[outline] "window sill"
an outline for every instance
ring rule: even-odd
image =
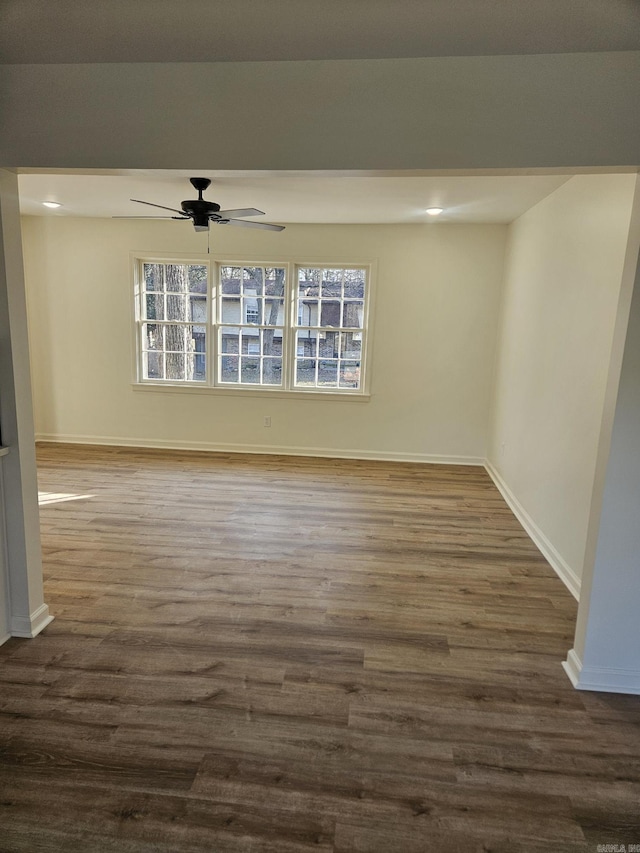
[[[145,382],[146,383],[131,383],[132,390],[155,393],[172,393],[217,396],[274,398],[316,401],[325,400],[335,401],[366,402],[370,401],[371,397],[370,393],[354,392],[338,392],[319,390],[308,390],[294,389],[288,390],[278,389],[210,386]]]

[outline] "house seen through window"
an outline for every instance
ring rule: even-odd
[[[138,296],[139,381],[157,384],[195,384],[205,386],[315,391],[360,392],[364,389],[364,354],[368,292],[368,269],[361,267],[315,267],[290,264],[280,266],[229,264],[177,263],[142,261],[139,268]]]

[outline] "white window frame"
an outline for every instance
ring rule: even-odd
[[[357,263],[330,259],[295,260],[267,259],[243,255],[241,259],[215,255],[173,255],[132,253],[131,258],[134,287],[134,302],[132,339],[133,371],[132,388],[139,391],[261,396],[340,399],[365,401],[370,399],[372,335],[375,275],[375,262],[369,261]],[[299,268],[342,269],[363,269],[365,273],[365,286],[363,316],[363,342],[360,361],[360,388],[329,386],[295,386],[296,358],[300,357],[296,345],[296,333],[299,329],[297,308],[298,272]],[[242,267],[276,267],[285,269],[285,287],[282,352],[282,385],[220,382],[218,374],[222,295],[219,291],[220,268],[225,266]],[[203,265],[207,267],[208,283],[205,326],[206,356],[206,380],[173,380],[144,378],[142,343],[144,324],[148,322],[144,316],[144,264],[164,264]],[[343,331],[337,327],[331,331]],[[262,328],[251,324],[251,328]]]
[[[209,355],[211,323],[210,265],[202,259],[180,258],[154,258],[142,258],[135,264],[134,281],[134,290],[135,306],[134,310],[136,346],[136,376],[138,383],[158,385],[181,385],[198,387],[207,386],[211,376]],[[146,291],[144,269],[145,264],[195,266],[206,267],[208,287],[205,296],[205,317],[201,320],[188,319],[176,321],[146,318],[145,297],[147,293],[166,297],[167,291],[156,292]],[[143,343],[145,325],[156,325],[160,327],[178,326],[186,328],[190,326],[205,326],[205,380],[188,379],[172,380],[145,377],[147,367],[144,362],[144,354],[152,350],[145,350]],[[163,354],[163,363],[166,371],[166,353],[164,349],[156,351]],[[190,295],[186,291],[185,296]],[[185,351],[185,356],[189,354]],[[197,354],[194,350],[193,355]]]
[[[230,388],[266,389],[285,390],[286,374],[285,359],[287,335],[289,268],[288,263],[245,262],[241,263],[216,263],[214,267],[215,285],[218,289],[217,298],[214,310],[214,320],[212,324],[216,335],[215,345],[217,349],[214,378],[215,387]],[[280,366],[280,374],[281,384],[224,381],[222,373],[222,365],[225,354],[221,350],[223,328],[238,329],[238,370],[241,371],[243,358],[259,358],[260,375],[268,359],[260,352],[255,355],[242,352],[242,342],[245,335],[256,338],[260,343],[265,332],[282,328]],[[264,293],[256,295],[252,294],[246,295],[243,286],[242,269],[260,268],[264,271],[269,268],[283,270],[285,279],[285,287],[282,297],[282,322],[272,326],[265,322],[265,315],[259,323],[260,311],[258,310],[256,319],[249,317],[249,308],[245,304],[246,299],[251,300],[255,298],[258,303],[262,300],[262,310],[266,310],[266,301],[269,297]],[[220,288],[220,271],[226,267],[232,267],[240,270],[238,299],[239,303],[238,320],[223,320],[223,306],[225,301],[230,299],[229,295],[223,294]],[[236,353],[227,353],[232,359]]]
[[[359,391],[366,378],[366,367],[365,358],[368,333],[367,318],[369,279],[369,272],[366,268],[356,265],[296,264],[295,286],[295,322],[293,328],[296,352],[292,360],[294,371],[299,360],[308,360],[315,361],[315,382],[317,383],[320,370],[320,363],[324,361],[335,362],[336,370],[336,386],[297,385],[294,375],[293,386],[296,390],[307,389],[314,391],[329,388],[343,394],[351,386],[340,386],[341,370],[343,363],[358,361],[358,372],[359,384],[355,391]],[[345,296],[343,288],[344,280],[340,284],[341,294],[330,296],[322,293],[322,278],[318,293],[312,300],[317,303],[318,313],[315,326],[311,324],[311,309],[309,308],[309,324],[302,324],[303,313],[298,304],[299,290],[299,273],[300,269],[325,270],[331,269],[343,273],[349,270],[364,270],[365,274],[361,324],[357,326],[343,326],[343,310],[346,305],[361,302],[359,298]],[[323,302],[338,303],[340,314],[340,322],[338,326],[323,325],[321,312]],[[361,348],[360,357],[343,357],[342,352],[343,335],[360,335]],[[326,338],[327,334],[338,334],[338,356],[321,356],[320,351],[320,342]],[[308,333],[308,337],[315,342],[316,355],[304,356],[299,355],[298,335],[300,331]]]

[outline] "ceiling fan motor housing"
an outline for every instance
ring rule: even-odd
[[[220,209],[220,205],[214,202],[203,200],[186,200],[181,202],[181,207],[183,211],[189,215],[195,216],[200,215],[205,216],[217,213]]]
[[[214,216],[220,209],[220,205],[203,199],[202,194],[209,186],[211,182],[209,178],[191,178],[190,181],[193,186],[198,192],[198,199],[194,200],[186,200],[181,202],[181,207],[183,211],[193,219],[196,230],[207,228],[209,217]]]

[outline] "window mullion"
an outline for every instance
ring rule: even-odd
[[[207,331],[210,336],[209,347],[207,351],[208,379],[208,385],[214,387],[218,385],[218,378],[217,374],[218,364],[218,307],[217,302],[220,290],[219,281],[221,266],[215,262],[210,264],[208,271],[208,295]]]
[[[293,264],[289,263],[286,267],[285,289],[283,307],[283,350],[282,354],[283,376],[283,388],[288,390],[293,387],[295,372],[295,343],[296,331],[297,283],[297,267]]]
[[[146,289],[146,285],[144,279],[144,264],[142,260],[138,260],[136,265],[137,281],[137,294],[136,305],[137,315],[136,344],[136,374],[138,381],[148,379],[148,365],[144,354],[143,339],[145,317],[144,304],[144,293]]]

